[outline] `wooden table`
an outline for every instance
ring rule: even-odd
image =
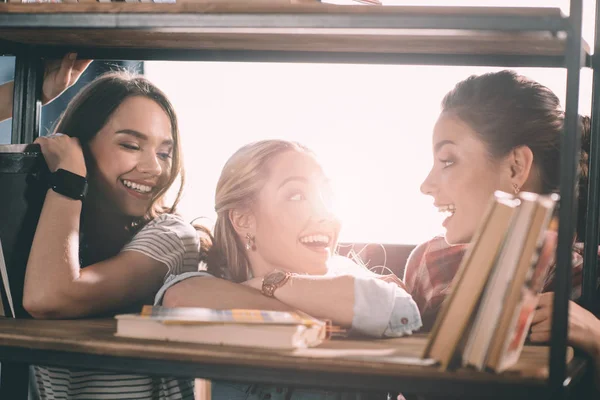
[[[316,348],[287,351],[276,351],[121,338],[114,336],[115,322],[111,319],[55,321],[2,319],[0,321],[0,362],[6,362],[100,369],[166,376],[191,377],[336,389],[368,391],[390,391],[443,394],[451,390],[455,393],[476,394],[484,391],[515,398],[514,387],[518,384],[520,392],[532,397],[547,394],[546,382],[549,348],[540,346],[527,346],[519,363],[509,371],[498,375],[462,369],[450,372],[440,370],[435,366],[417,365],[426,340],[425,335],[383,340],[332,340]],[[573,352],[569,352],[570,368],[574,371],[582,367],[580,360],[571,358]]]

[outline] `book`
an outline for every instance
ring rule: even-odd
[[[515,276],[503,301],[504,307],[490,345],[485,362],[485,367],[493,371],[501,372],[512,366],[518,361],[538,303],[538,295],[543,287],[543,283],[550,267],[554,261],[552,256],[545,260],[539,257],[543,245],[549,247],[543,250],[553,255],[556,248],[556,240],[547,240],[547,227],[553,220],[552,216],[558,199],[558,195],[551,196],[540,198],[541,217],[543,228],[529,236]]]
[[[0,296],[5,316],[16,318],[29,316],[22,306],[23,287],[27,262],[33,239],[47,190],[46,175],[48,171],[45,162],[38,145],[0,145],[0,202],[0,243],[2,256],[0,266],[0,277],[2,281],[0,288]]]
[[[473,323],[473,327],[466,342],[462,357],[463,365],[471,365],[479,369],[483,368],[485,354],[502,307],[502,300],[508,285],[507,280],[511,280],[517,265],[518,259],[521,255],[524,243],[523,239],[532,225],[532,220],[537,204],[538,194],[523,192],[518,195],[521,202],[510,228],[510,233],[503,245],[501,251],[484,291]]]
[[[556,244],[556,240],[547,240],[544,248],[545,237],[555,238],[548,230],[559,197],[555,194],[545,195],[523,192],[516,196],[496,192],[462,261],[457,274],[452,283],[452,292],[445,300],[427,342],[423,357],[435,359],[443,369],[458,365],[496,372],[504,371],[514,365],[518,360],[537,305],[538,296],[548,269],[552,262],[552,255]],[[544,256],[539,256],[543,250]]]
[[[144,306],[140,314],[121,314],[116,316],[117,328],[115,335],[123,337],[221,345],[253,347],[282,350],[311,347],[319,345],[327,338],[328,322],[316,319],[300,312],[288,312],[239,309],[221,310],[189,307],[171,308],[156,306]]]
[[[485,213],[481,223],[475,232],[473,240],[461,262],[456,276],[453,281],[451,294],[446,298],[430,334],[422,358],[432,358],[438,361],[443,369],[449,368],[461,340],[466,332],[483,290],[485,283],[488,279],[517,209],[519,201],[509,194],[496,190]]]

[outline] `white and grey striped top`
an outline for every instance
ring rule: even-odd
[[[128,374],[123,374],[94,370],[68,369],[55,367],[33,366],[36,388],[40,399],[56,400],[60,399],[77,400],[151,399],[164,400],[194,399],[194,380],[184,380]],[[163,263],[168,267],[167,277],[188,272],[198,271],[199,240],[194,228],[176,215],[164,214],[149,222],[121,251],[136,251]]]

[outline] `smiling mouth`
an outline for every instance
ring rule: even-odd
[[[454,204],[449,204],[445,205],[438,207],[438,212],[443,213],[445,218],[446,218],[450,217],[454,215],[456,211],[456,208]]]
[[[326,248],[330,247],[331,239],[330,235],[322,234],[315,234],[313,235],[308,235],[300,238],[299,241],[308,247],[315,248]]]
[[[154,187],[137,183],[124,179],[122,179],[121,182],[126,188],[136,192],[140,194],[147,195],[153,192]]]

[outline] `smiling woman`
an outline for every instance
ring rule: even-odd
[[[458,83],[442,100],[442,111],[433,130],[432,145],[434,160],[433,165],[421,188],[423,193],[432,197],[436,206],[448,214],[443,223],[446,230],[445,236],[439,236],[418,246],[411,255],[406,266],[405,282],[421,311],[425,329],[431,328],[443,301],[450,294],[452,282],[468,244],[471,240],[492,194],[496,190],[512,193],[523,191],[547,194],[558,191],[560,146],[564,117],[558,97],[546,86],[512,71],[501,71],[480,75],[474,75]],[[580,295],[582,259],[580,243],[573,251],[573,299]],[[581,181],[577,183],[581,194],[587,185],[587,156],[590,141],[583,139],[582,144]],[[589,118],[581,118],[584,138],[589,137]],[[544,291],[552,291],[552,271],[544,286]],[[579,212],[585,212],[585,194],[580,199]]]
[[[341,228],[331,204],[331,189],[325,173],[312,151],[298,143],[282,140],[262,140],[244,146],[233,154],[225,164],[218,182],[215,197],[216,221],[213,246],[208,256],[208,271],[233,282],[207,277],[201,273],[191,273],[174,276],[160,291],[158,297],[165,292],[164,305],[222,308],[296,309],[314,316],[331,320],[336,324],[373,337],[395,337],[409,334],[421,327],[421,319],[415,303],[406,292],[401,281],[394,275],[383,276],[374,273],[344,257],[333,255]],[[329,398],[361,398],[359,393],[338,394],[313,391],[296,391],[259,385],[258,392],[247,385],[216,382],[212,387],[214,400],[223,400],[241,396],[256,400],[275,396],[298,399]]]
[[[27,264],[23,302],[25,309],[35,318],[73,318],[138,311],[141,304],[151,303],[166,275],[198,270],[199,242],[195,229],[174,214],[179,195],[170,206],[165,203],[165,193],[182,174],[180,158],[181,147],[176,116],[170,102],[162,92],[145,78],[121,73],[109,73],[94,80],[75,97],[59,120],[56,129],[60,133],[37,139],[52,176],[53,186],[47,193]],[[35,366],[36,379],[40,398],[78,398],[113,399],[119,397],[172,399],[193,398],[193,384],[173,379]],[[82,184],[82,192],[73,194],[73,188],[65,190],[65,175]]]

